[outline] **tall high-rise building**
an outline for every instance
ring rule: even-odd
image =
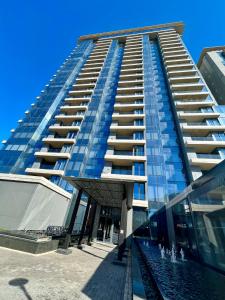
[[[4,146],[0,153],[0,172],[43,176],[68,191],[72,193],[75,186],[82,189],[101,203],[100,195],[103,190],[108,200],[108,206],[116,206],[116,199],[121,196],[117,186],[110,187],[110,183],[121,182],[134,184],[130,205],[133,209],[133,218],[136,227],[141,223],[147,209],[152,212],[158,209],[180,192],[192,181],[223,160],[225,145],[225,127],[223,115],[182,40],[183,24],[179,22],[160,25],[81,36],[76,47],[43,90],[26,114],[8,140],[4,142]]]
[[[199,69],[204,79],[209,87],[215,98],[218,104],[225,105],[225,46],[218,46],[214,47],[208,47],[203,49],[199,59],[198,66]]]

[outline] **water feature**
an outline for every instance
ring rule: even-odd
[[[143,243],[143,239],[137,239],[136,241],[139,249],[164,299],[171,300],[203,300],[207,299],[212,300],[225,300],[225,276],[209,268],[189,259],[188,260],[184,258],[184,251],[182,248],[178,254],[174,245],[171,250],[165,248],[161,245],[161,249],[150,241]]]

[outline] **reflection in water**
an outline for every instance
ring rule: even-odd
[[[138,239],[137,242],[144,256],[153,276],[163,295],[166,299],[175,300],[189,300],[194,299],[203,300],[207,299],[214,300],[225,299],[225,276],[199,264],[193,261],[188,260],[182,261],[180,256],[175,263],[171,263],[168,255],[165,259],[161,258],[159,247],[150,242],[146,243],[146,241]]]

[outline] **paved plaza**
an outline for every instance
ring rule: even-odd
[[[124,299],[124,290],[126,278],[126,266],[115,264],[116,254],[115,248],[96,243],[91,246],[86,246],[82,251],[73,247],[72,254],[66,255],[53,252],[42,255],[36,256],[3,248],[0,248],[0,268],[1,272],[0,279],[0,300],[39,300],[43,299],[48,300],[68,300],[78,299],[111,300],[109,299],[117,300]]]

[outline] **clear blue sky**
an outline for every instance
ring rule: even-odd
[[[101,1],[97,0],[12,0],[2,0],[0,4],[0,108],[0,140],[9,138],[10,130],[17,125],[17,120],[24,117],[24,111],[28,109],[43,88],[75,45],[75,41],[80,35],[133,27],[158,24],[166,22],[181,21],[185,22],[184,40],[196,62],[203,47],[225,44],[225,1],[193,0],[146,0],[142,1],[124,0]]]

